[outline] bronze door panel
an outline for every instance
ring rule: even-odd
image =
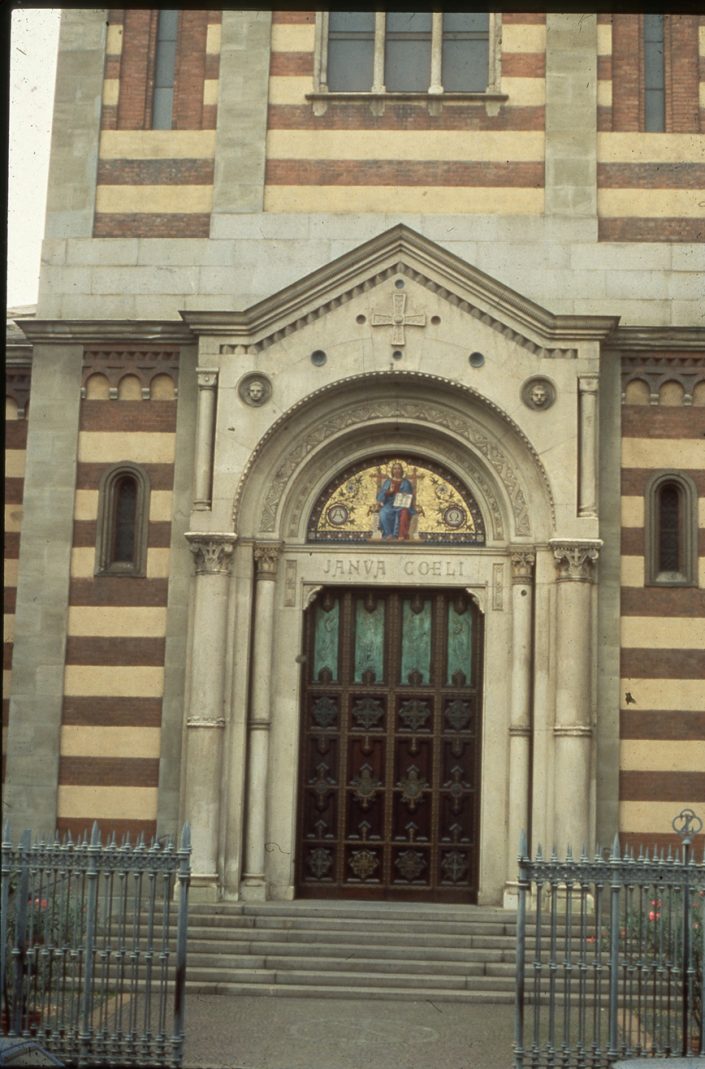
[[[481,616],[465,592],[327,588],[307,611],[301,746],[297,887],[300,896],[446,901],[476,901],[479,800],[479,717],[481,686]]]

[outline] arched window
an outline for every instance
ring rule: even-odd
[[[96,574],[141,576],[145,575],[149,510],[149,482],[146,472],[137,465],[125,462],[110,469],[105,473],[101,481],[97,530],[97,557]]]
[[[697,581],[697,491],[691,479],[682,473],[666,472],[654,476],[647,488],[646,509],[646,574],[648,583],[662,585],[694,585]]]

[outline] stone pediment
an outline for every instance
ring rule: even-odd
[[[539,357],[574,358],[580,342],[602,340],[617,327],[618,317],[598,316],[555,315],[401,223],[244,311],[181,311],[181,315],[193,333],[224,338],[220,352],[260,352],[393,277],[402,274],[449,303]]]

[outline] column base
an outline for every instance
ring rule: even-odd
[[[519,893],[518,884],[516,881],[507,881],[503,893],[502,905],[504,909],[511,910],[518,910]]]
[[[189,893],[189,898],[190,902],[212,903],[220,900],[219,876],[215,873],[213,874],[192,874],[190,882]]]
[[[240,889],[240,896],[243,901],[259,902],[263,902],[267,900],[267,893],[266,882],[264,876],[254,875],[244,877]]]

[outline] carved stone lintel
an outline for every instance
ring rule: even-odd
[[[593,733],[593,729],[591,725],[555,725],[553,729],[554,736],[571,737],[591,737]]]
[[[276,541],[271,543],[260,543],[254,546],[254,556],[256,568],[257,580],[275,580],[279,558],[281,554],[282,545]]]
[[[564,580],[589,582],[593,579],[594,565],[598,558],[600,550],[603,544],[601,540],[573,540],[569,541],[551,540],[550,543],[555,557],[559,581]]]
[[[512,581],[514,584],[523,583],[531,583],[536,557],[535,552],[528,550],[520,550],[512,553],[511,557],[512,571]]]
[[[189,547],[195,558],[196,574],[229,574],[234,544],[237,536],[231,533],[208,533],[186,532],[185,536],[189,543]]]
[[[192,728],[219,728],[221,729],[225,727],[225,721],[222,717],[215,720],[194,716],[189,716],[186,721],[187,727]]]

